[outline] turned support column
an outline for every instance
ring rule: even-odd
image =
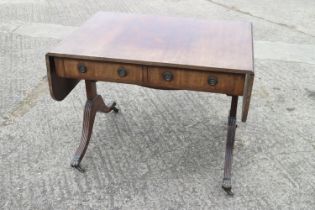
[[[229,115],[228,120],[228,128],[226,146],[225,156],[224,171],[224,176],[223,180],[222,187],[228,194],[229,195],[233,195],[232,191],[231,178],[232,162],[233,156],[233,152],[235,137],[235,133],[237,125],[236,124],[236,118],[237,110],[238,96],[232,96],[231,106]]]
[[[93,128],[94,121],[96,113],[99,112],[107,113],[111,111],[118,112],[118,109],[114,106],[117,106],[115,102],[110,105],[111,106],[106,106],[103,99],[100,95],[97,94],[96,83],[96,81],[90,81],[86,80],[85,82],[86,86],[86,91],[87,99],[84,110],[83,123],[82,134],[80,143],[78,148],[77,149],[71,162],[71,166],[78,169],[78,170],[83,172],[84,170],[80,167],[80,163],[84,156],[88,147],[92,132]]]

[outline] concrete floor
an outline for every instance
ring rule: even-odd
[[[315,1],[305,0],[270,1],[222,0],[157,0],[151,1],[129,0],[69,0],[65,1],[27,0],[0,0],[0,187],[0,209],[196,209],[315,209],[315,14]],[[234,197],[228,197],[221,189],[227,117],[230,99],[224,95],[182,91],[167,91],[153,90],[131,85],[119,85],[112,83],[98,83],[99,91],[108,101],[116,100],[121,110],[120,114],[97,115],[92,140],[82,165],[88,171],[83,174],[70,168],[69,163],[81,135],[82,112],[85,101],[83,82],[62,102],[52,101],[48,91],[44,55],[52,47],[89,17],[99,10],[177,16],[189,16],[207,19],[247,20],[254,23],[255,65],[256,76],[251,107],[247,124],[238,122],[233,170]]]

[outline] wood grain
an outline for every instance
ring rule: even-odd
[[[55,58],[57,76],[61,77],[90,80],[109,81],[123,83],[135,84],[148,87],[164,89],[173,89],[192,90],[222,93],[230,95],[236,95],[240,96],[243,95],[244,84],[245,78],[244,74],[228,73],[205,71],[197,71],[188,69],[184,69],[160,67],[149,67],[138,65],[111,63],[95,62],[83,60],[65,59]],[[127,74],[125,77],[119,77],[117,70],[122,67],[126,68]],[[169,72],[173,75],[173,79],[170,81],[166,81],[163,77],[163,72]],[[84,64],[87,69],[87,73],[80,73],[78,69],[78,64]],[[217,79],[218,84],[214,85],[208,85],[208,78],[209,76]]]
[[[233,21],[215,21],[184,18],[142,15],[127,14],[104,12],[99,12],[90,19],[53,49],[48,54],[57,57],[64,57],[118,62],[138,64],[153,65],[194,69],[203,70],[215,69],[216,71],[246,73],[253,72],[252,35],[251,24],[247,22]]]
[[[195,71],[185,69],[181,69],[160,67],[149,67],[148,76],[148,86],[158,88],[182,89],[187,90],[192,90],[212,92],[223,93],[230,95],[243,95],[244,80],[244,76],[242,74],[222,73],[215,72]],[[173,79],[170,81],[166,81],[163,77],[163,72],[171,72],[173,75]],[[216,78],[218,82],[216,85],[208,85],[208,77],[210,76]]]
[[[129,64],[111,63],[95,62],[84,60],[63,59],[63,60],[58,59],[55,61],[60,69],[57,69],[58,75],[63,76],[67,78],[73,78],[78,79],[93,80],[108,81],[125,83],[129,83],[133,84],[142,82],[142,66]],[[78,69],[78,64],[82,64],[86,66],[87,70],[87,73],[80,73]],[[118,73],[118,69],[122,67],[127,71],[127,75],[124,77],[120,77]]]

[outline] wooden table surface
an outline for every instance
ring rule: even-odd
[[[50,51],[51,55],[57,56],[87,59],[144,64],[149,65],[154,65],[204,70],[215,69],[216,71],[248,73],[253,71],[252,28],[251,23],[238,21],[214,21],[186,18],[143,15],[126,14],[106,12],[98,12],[78,29],[67,37],[55,48]]]

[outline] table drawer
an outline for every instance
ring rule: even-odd
[[[171,68],[155,67],[149,67],[148,72],[147,81],[150,86],[158,88],[183,89],[189,90],[206,91],[212,92],[225,93],[231,95],[242,95],[244,86],[245,75],[241,74],[229,73],[222,73],[205,71],[187,70]]]
[[[79,79],[92,80],[108,81],[130,83],[138,83],[142,81],[142,70],[143,72],[142,66],[139,65],[127,64],[111,63],[95,61],[80,60],[74,59],[65,59],[55,58],[56,70],[58,76],[62,77]]]

